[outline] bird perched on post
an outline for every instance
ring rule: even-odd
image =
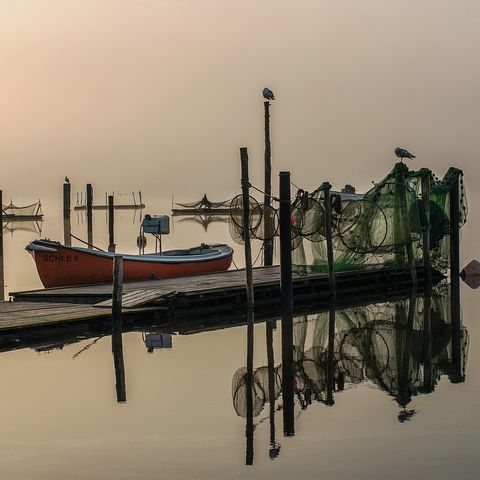
[[[275,100],[274,94],[273,91],[266,87],[265,87],[262,92],[263,96],[266,100]]]
[[[68,177],[66,175],[65,180],[65,182],[68,183],[70,183],[70,181]]]
[[[395,148],[394,152],[397,157],[401,159],[402,163],[403,163],[403,158],[414,159],[417,157],[408,151],[408,150],[398,147],[396,148]]]

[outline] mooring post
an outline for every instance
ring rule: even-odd
[[[123,284],[123,255],[115,255],[113,259],[113,281],[112,304],[112,317],[114,325],[122,323],[122,306]]]
[[[396,177],[396,181],[399,185],[401,190],[400,193],[400,216],[405,235],[403,239],[405,243],[412,284],[412,288],[416,289],[417,287],[416,262],[413,247],[409,212],[408,208],[407,195],[408,185],[406,179],[408,168],[404,163],[397,163],[396,166],[397,172]]]
[[[325,234],[327,253],[327,268],[329,280],[329,291],[331,299],[335,300],[336,296],[336,282],[334,268],[333,240],[332,237],[332,225],[331,202],[331,195],[330,197],[331,185],[329,182],[324,182],[321,187],[324,193],[325,226]]]
[[[71,245],[71,185],[68,181],[63,184],[63,210],[64,232],[64,245],[69,246]]]
[[[423,257],[425,281],[425,291],[430,293],[432,284],[431,270],[430,251],[430,193],[431,180],[430,171],[426,169],[423,170],[421,178],[421,194],[425,218],[426,224],[422,235],[423,253]]]
[[[270,103],[268,100],[264,102],[264,116],[265,142],[264,165],[264,204],[268,212],[270,211],[271,199],[271,194],[272,190],[271,185],[271,154],[270,131],[270,115],[269,111]],[[264,265],[269,266],[273,264],[273,237],[265,239],[264,244]],[[269,215],[264,215],[264,229],[265,235],[270,236],[269,233],[271,229],[271,225],[268,223],[272,221]]]
[[[253,418],[253,366],[254,344],[254,302],[253,279],[253,273],[249,226],[250,222],[250,214],[249,191],[250,186],[248,168],[248,149],[245,147],[240,148],[241,164],[241,182],[243,206],[243,238],[245,246],[246,286],[247,312],[247,356],[246,389],[247,417],[246,422],[246,464],[249,465],[253,464],[253,433],[254,429]]]
[[[459,211],[460,203],[459,180],[457,179],[450,192],[450,266],[451,316],[452,340],[452,374],[450,377],[452,382],[457,383],[463,381],[461,345],[461,321],[460,298],[460,209]]]
[[[86,189],[86,196],[87,218],[87,236],[88,248],[93,248],[93,189],[91,184],[87,184]]]
[[[4,263],[3,240],[3,192],[4,191],[0,190],[0,289],[1,287],[0,296],[0,302],[5,300],[5,296],[4,289],[5,291],[4,270]]]
[[[114,240],[114,199],[113,195],[109,195],[111,196],[108,196],[108,218],[109,238],[109,242],[108,251],[114,253],[115,251],[116,246]]]
[[[293,346],[293,296],[291,242],[291,224],[290,181],[290,172],[280,172],[280,265],[281,275],[280,284],[282,327],[282,386],[284,430],[284,435],[289,436],[294,435],[294,391]]]

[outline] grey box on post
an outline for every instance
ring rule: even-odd
[[[169,226],[169,215],[145,215],[145,216],[142,222],[142,226],[145,233],[156,234],[169,234],[170,231]]]

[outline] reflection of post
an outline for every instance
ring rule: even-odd
[[[116,385],[117,402],[126,402],[126,391],[125,374],[123,352],[122,332],[121,328],[114,326],[112,333],[112,350],[114,362]]]
[[[334,398],[335,376],[334,378],[335,366],[334,341],[335,337],[335,307],[333,303],[329,306],[329,326],[328,341],[327,364],[327,390],[326,405],[334,405]]]
[[[0,189],[0,290],[1,288],[0,295],[0,301],[4,301],[5,296],[4,292],[5,288],[4,273],[4,269],[3,246],[3,193]]]
[[[423,343],[424,347],[424,383],[423,388],[425,392],[431,392],[433,388],[432,363],[432,339],[431,316],[431,289],[426,289],[424,295],[424,316],[423,320],[424,334],[424,339]]]
[[[67,182],[63,184],[63,209],[64,231],[64,243],[67,247],[71,245],[71,218],[70,220],[71,213],[71,183]]]
[[[290,193],[290,172],[280,172],[280,254],[281,258],[280,262],[281,276],[280,288],[281,300],[282,322],[282,360],[283,408],[284,430],[284,435],[294,435],[294,382],[293,359],[293,299],[292,276],[291,241],[291,216]]]
[[[253,280],[252,263],[249,226],[250,222],[249,195],[248,152],[246,147],[240,148],[241,160],[241,183],[243,199],[243,238],[245,245],[246,283],[247,309],[247,360],[246,383],[246,398],[247,408],[246,431],[246,464],[252,466],[254,453],[253,448],[253,367],[254,341],[254,301]]]
[[[87,183],[86,192],[86,197],[87,219],[87,240],[89,248],[93,248],[93,192],[92,185]]]
[[[276,398],[275,393],[276,387],[274,351],[273,346],[273,322],[267,320],[266,325],[266,339],[267,357],[268,379],[268,388],[269,410],[270,432],[270,441],[271,451],[275,452],[277,448],[275,430],[275,406]]]

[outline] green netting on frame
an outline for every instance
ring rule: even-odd
[[[333,241],[335,271],[360,269],[372,264],[380,264],[396,270],[408,268],[410,256],[418,263],[422,263],[422,238],[425,231],[430,230],[430,247],[432,264],[440,269],[448,267],[449,252],[450,214],[450,193],[454,187],[459,186],[459,197],[460,227],[466,222],[467,212],[467,203],[462,171],[456,168],[450,168],[441,181],[427,169],[410,171],[404,163],[397,163],[389,174],[362,196],[347,199],[331,197],[332,213],[331,226]],[[294,267],[297,273],[308,272],[325,272],[327,268],[327,254],[325,236],[325,216],[322,209],[325,189],[321,186],[309,196],[310,202],[300,201],[293,210],[294,223],[308,226],[309,235],[298,235],[292,242]],[[429,218],[427,218],[422,197],[422,178],[430,178]]]

